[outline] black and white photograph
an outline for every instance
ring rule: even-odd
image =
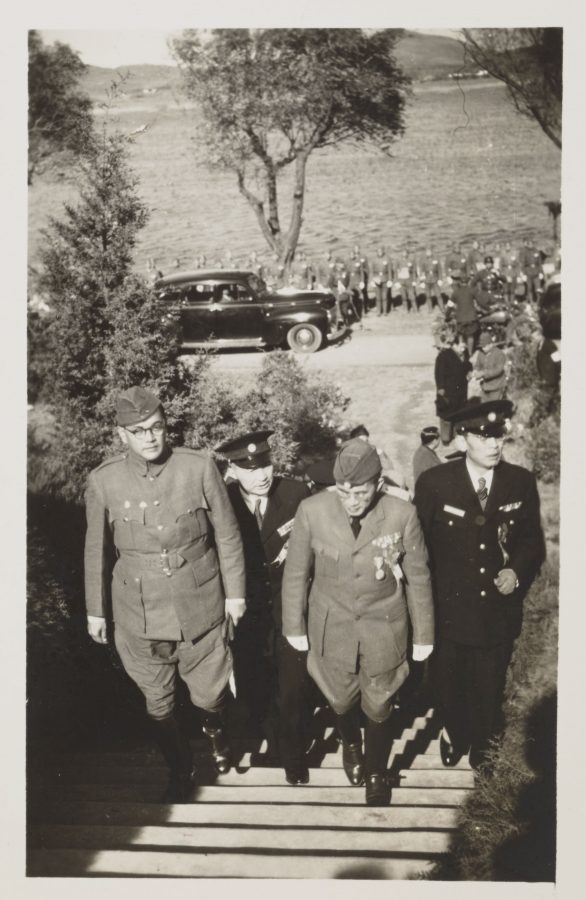
[[[18,377],[26,384],[26,622],[22,769],[26,768],[25,878],[28,886],[127,878],[417,882],[424,887],[473,882],[558,886],[558,728],[561,411],[573,418],[562,370],[562,235],[569,233],[562,206],[562,119],[569,119],[564,11],[521,8],[511,22],[460,8],[457,19],[419,13],[411,25],[390,6],[346,17],[328,3],[317,22],[291,8],[283,22],[263,14],[168,16],[169,25],[105,18],[103,28],[30,15],[18,38],[26,43],[27,183],[21,166],[27,250],[21,288],[27,354]]]

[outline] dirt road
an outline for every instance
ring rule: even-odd
[[[419,442],[419,433],[422,427],[436,422],[434,404],[435,391],[433,373],[435,354],[430,334],[429,316],[425,312],[416,317],[399,313],[380,320],[369,314],[362,330],[356,329],[348,342],[306,356],[298,354],[296,358],[309,370],[323,372],[326,377],[339,385],[351,401],[345,418],[349,427],[363,422],[368,428],[375,443],[386,450],[395,465],[401,469],[411,484],[411,458]],[[219,353],[214,362],[220,372],[230,376],[249,379],[260,367],[263,355],[257,351]]]

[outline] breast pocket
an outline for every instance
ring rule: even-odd
[[[145,530],[145,510],[137,505],[125,506],[121,505],[110,509],[109,514],[109,520],[113,531],[115,544],[120,550],[129,549],[141,549],[144,540]]]
[[[327,578],[337,579],[339,574],[339,552],[336,548],[325,545],[320,542],[315,542],[313,546],[315,558],[315,568],[316,576],[323,576]]]
[[[206,509],[201,506],[201,500],[197,502],[187,502],[184,509],[176,517],[175,523],[180,532],[182,538],[191,540],[195,540],[207,534],[209,530],[209,521]]]

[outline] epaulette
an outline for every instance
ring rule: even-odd
[[[127,458],[127,454],[122,453],[115,456],[109,458],[105,460],[98,466],[92,471],[96,472],[99,471],[106,467],[116,463],[124,462]]]
[[[380,491],[385,495],[409,504],[412,502],[410,493],[406,490],[402,489],[398,487],[385,484]]]
[[[193,455],[201,458],[202,456],[207,457],[211,456],[210,452],[204,448],[196,449],[185,447],[173,447],[173,453],[181,455],[182,454]]]

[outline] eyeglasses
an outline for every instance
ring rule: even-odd
[[[150,433],[156,436],[160,436],[164,431],[166,427],[164,421],[158,421],[148,428],[138,427],[133,429],[125,428],[132,435],[140,440],[144,440],[147,434]]]

